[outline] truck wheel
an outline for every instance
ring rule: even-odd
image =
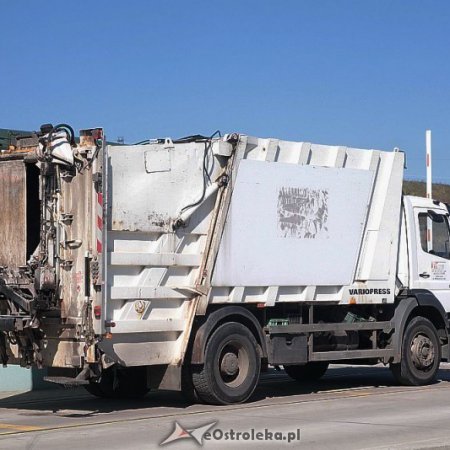
[[[181,375],[181,388],[182,394],[186,400],[192,403],[201,403],[201,400],[198,395],[193,384],[192,375],[192,369],[190,365],[187,364],[182,366]]]
[[[429,384],[435,380],[439,368],[441,357],[441,350],[439,338],[436,330],[433,324],[427,319],[423,317],[415,317],[408,324],[404,333],[401,352],[401,362],[389,365],[394,376],[399,383],[405,385],[424,385]]]
[[[84,386],[87,391],[91,394],[97,397],[102,398],[112,398],[116,397],[118,384],[118,378],[114,381],[115,376],[114,368],[110,368],[102,371],[101,377],[95,381],[91,381],[89,385]],[[114,383],[116,383],[116,390],[114,387]]]
[[[117,369],[111,366],[111,368],[104,370],[98,382],[92,382],[84,388],[90,393],[95,396],[103,398],[139,398],[144,396],[150,391],[147,387],[146,372],[146,367],[139,367],[123,368]]]
[[[304,365],[287,365],[283,367],[288,376],[297,381],[304,382],[311,381],[315,381],[321,378],[325,373],[328,367],[329,363],[320,361],[321,362],[310,362]]]
[[[90,382],[89,385],[84,385],[84,387],[90,394],[100,398],[106,398],[98,382]]]
[[[229,322],[218,327],[210,337],[206,346],[203,365],[199,367],[193,367],[192,381],[198,395],[204,402],[212,404],[229,404],[245,402],[251,396],[257,385],[260,373],[261,361],[256,340],[252,333],[242,324],[235,322]]]

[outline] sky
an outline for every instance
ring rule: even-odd
[[[218,129],[223,133],[236,131],[251,135],[353,147],[389,150],[398,147],[407,153],[407,179],[425,179],[425,129],[431,129],[433,142],[433,181],[450,183],[450,1],[382,0],[336,0],[286,1],[280,0],[174,1],[166,0],[90,1],[80,0],[52,1],[0,0],[0,128],[37,130],[42,123],[67,123],[78,129],[103,126],[110,141],[122,136],[127,143],[158,137],[178,137],[195,134],[210,135]]]

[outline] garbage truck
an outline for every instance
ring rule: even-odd
[[[405,154],[400,150],[382,151],[253,137],[238,133],[151,139],[132,145],[107,144],[102,128],[82,129],[78,136],[68,124],[43,125],[39,131],[19,137],[0,156],[0,355],[1,363],[48,369],[47,381],[67,386],[82,386],[98,397],[144,396],[151,389],[179,390],[198,401],[214,404],[233,404],[249,400],[262,372],[273,366],[283,368],[289,376],[300,383],[318,380],[331,364],[385,364],[402,385],[424,385],[434,381],[441,361],[449,359],[450,263],[449,214],[445,204],[436,200],[403,195]]]

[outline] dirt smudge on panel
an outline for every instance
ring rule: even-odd
[[[319,237],[327,237],[328,231],[327,223],[328,219],[328,191],[325,189],[317,189],[290,187],[280,187],[278,195],[277,213],[279,236],[286,238],[306,238],[313,239]]]

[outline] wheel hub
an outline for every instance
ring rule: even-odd
[[[229,376],[233,376],[237,374],[239,370],[239,363],[238,356],[233,353],[229,352],[224,354],[221,363],[221,372],[225,375]]]
[[[412,360],[415,366],[419,369],[426,369],[433,365],[435,358],[435,351],[434,346],[432,342],[427,336],[421,335],[416,335],[412,341],[411,346],[411,350]]]

